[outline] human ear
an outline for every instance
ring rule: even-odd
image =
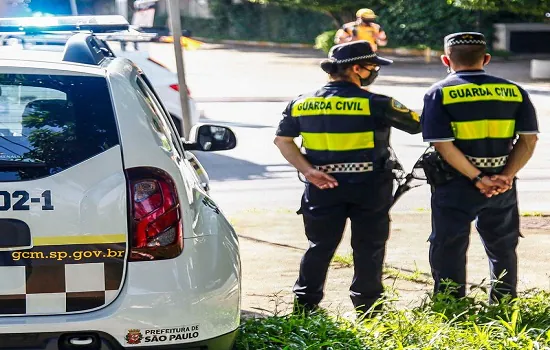
[[[490,54],[486,53],[484,58],[483,65],[487,65],[490,61],[492,56]]]
[[[446,55],[441,55],[440,58],[443,64],[444,65],[448,67],[450,67],[450,61],[448,56]]]

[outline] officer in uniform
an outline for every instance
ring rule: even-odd
[[[387,45],[387,36],[385,32],[379,24],[375,23],[377,16],[371,9],[363,8],[356,11],[356,21],[346,23],[339,29],[335,35],[334,42],[337,44],[359,40],[368,40],[374,52],[378,51],[378,46],[383,46]]]
[[[321,63],[321,68],[330,75],[330,81],[317,91],[301,95],[290,102],[284,111],[276,135],[275,142],[282,154],[307,180],[298,214],[302,214],[309,246],[301,262],[299,276],[293,289],[297,309],[315,310],[322,299],[327,271],[332,258],[342,238],[347,219],[351,220],[353,256],[355,269],[350,291],[352,302],[359,312],[367,311],[383,293],[382,270],[390,224],[389,209],[392,203],[393,178],[390,164],[390,130],[392,126],[411,134],[420,133],[419,115],[392,98],[366,91],[360,87],[373,83],[381,66],[391,64],[392,61],[376,55],[367,41],[356,41],[334,46],[329,53],[329,58]],[[305,154],[301,153],[293,140],[298,136],[302,137]]]
[[[423,112],[421,118],[423,139],[433,145],[444,166],[437,167],[448,171],[433,172],[425,171],[432,184],[432,229],[429,258],[435,283],[434,293],[440,291],[444,280],[452,282],[450,292],[458,298],[466,295],[466,255],[469,243],[470,225],[474,219],[489,259],[492,282],[490,301],[501,300],[504,295],[516,296],[517,272],[517,260],[516,249],[520,234],[517,194],[514,186],[516,173],[525,165],[532,155],[537,140],[538,124],[534,108],[526,91],[519,86],[507,80],[487,74],[483,69],[491,57],[486,52],[486,41],[482,34],[475,32],[461,32],[446,36],[444,40],[445,53],[441,58],[450,75],[445,79],[433,85],[425,95]]]

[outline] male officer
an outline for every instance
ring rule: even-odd
[[[492,283],[490,300],[499,300],[505,295],[516,296],[517,272],[516,248],[520,234],[517,196],[514,184],[516,174],[531,158],[537,141],[538,125],[536,113],[527,93],[519,86],[507,80],[487,74],[483,69],[490,59],[490,55],[486,53],[486,43],[483,35],[475,32],[463,32],[449,35],[444,38],[445,53],[441,58],[450,75],[430,88],[424,98],[424,107],[421,119],[424,141],[432,143],[440,155],[456,173],[453,179],[435,186],[432,195],[432,233],[430,237],[430,262],[435,283],[435,292],[439,291],[443,280],[447,279],[459,285],[453,294],[458,297],[465,296],[466,270],[466,254],[469,242],[470,225],[474,219],[489,258]]]
[[[370,85],[377,76],[381,65],[387,65],[393,62],[376,55],[367,41],[356,41],[334,46],[329,53],[329,58],[321,63],[321,68],[330,76],[330,81],[317,91],[302,95],[290,102],[284,112],[276,134],[275,143],[283,155],[307,180],[299,212],[303,215],[306,235],[309,241],[309,247],[301,262],[299,276],[293,290],[296,296],[297,309],[314,310],[322,299],[327,271],[332,258],[341,240],[347,219],[351,220],[353,254],[355,270],[350,292],[351,299],[358,312],[366,312],[383,293],[382,270],[390,223],[389,210],[392,203],[393,177],[389,164],[390,150],[390,130],[392,126],[412,134],[420,132],[419,116],[392,98],[365,91],[360,87]],[[293,139],[302,136],[305,155],[301,153]]]

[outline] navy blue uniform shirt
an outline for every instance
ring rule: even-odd
[[[498,173],[503,169],[514,142],[518,134],[533,134],[538,133],[538,125],[536,113],[532,103],[526,91],[516,84],[508,80],[487,74],[482,70],[462,71],[451,74],[445,79],[433,85],[425,95],[421,121],[423,138],[425,142],[452,141],[466,156],[475,166],[489,172]]]
[[[276,135],[288,137],[302,136],[305,156],[313,165],[372,162],[375,170],[383,170],[390,155],[390,128],[395,127],[411,134],[420,133],[420,116],[392,98],[367,91],[350,82],[338,81],[328,83],[317,91],[301,95],[289,103],[284,111]],[[333,176],[339,181],[354,183],[367,180],[369,173],[334,173]]]

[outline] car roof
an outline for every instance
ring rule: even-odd
[[[58,74],[61,70],[64,74],[73,75],[106,76],[108,67],[114,59],[107,59],[100,65],[87,64],[65,61],[63,59],[63,46],[56,46],[41,45],[30,48],[32,49],[9,46],[0,46],[0,72],[4,73],[31,72],[43,74]]]

